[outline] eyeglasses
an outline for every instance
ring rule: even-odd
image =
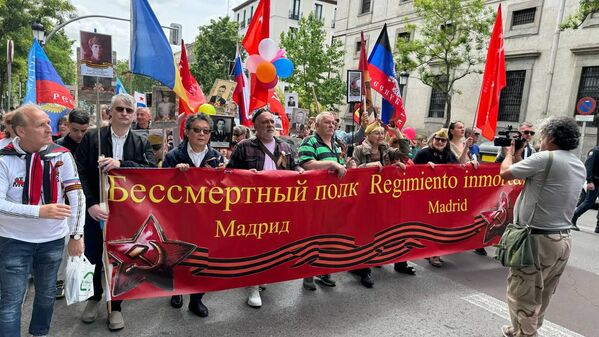
[[[233,135],[237,137],[242,135],[242,133],[233,133]]]
[[[526,130],[522,132],[523,134],[533,136],[535,135],[535,132],[533,131]]]
[[[124,111],[125,111],[129,114],[132,114],[134,111],[135,110],[131,108],[119,107],[114,107],[115,111],[120,112],[120,113]]]
[[[211,129],[201,128],[197,128],[193,127],[195,128],[190,128],[194,133],[199,134],[209,134],[211,133]]]
[[[447,141],[448,140],[444,138],[434,137],[434,140],[442,143],[446,143]]]
[[[473,135],[477,136],[480,136],[480,133],[476,133]]]

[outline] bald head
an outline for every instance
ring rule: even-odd
[[[15,133],[20,139],[20,144],[22,149],[28,152],[35,152],[40,150],[42,146],[52,143],[52,131],[50,125],[50,120],[46,113],[37,105],[29,104],[16,110],[12,119],[12,123]]]
[[[17,136],[24,137],[19,133],[18,129],[26,126],[30,124],[31,120],[36,114],[36,112],[40,112],[45,115],[45,113],[36,105],[31,104],[27,104],[13,111],[13,114],[11,123],[15,131]]]

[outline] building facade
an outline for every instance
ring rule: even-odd
[[[314,12],[315,16],[324,22],[324,27],[327,32],[327,41],[330,41],[333,34],[336,21],[336,14],[337,0],[274,0],[271,1],[270,22],[270,37],[278,43],[280,43],[280,35],[291,29],[297,29],[301,17],[306,16],[311,12]],[[244,35],[258,5],[259,0],[248,0],[233,8],[233,15],[232,19],[239,23],[240,35]]]
[[[579,0],[505,0],[501,1],[487,1],[487,5],[495,11],[500,3],[503,11],[504,40],[507,74],[507,86],[502,92],[500,102],[499,127],[510,125],[517,126],[520,122],[529,121],[537,124],[545,117],[555,115],[574,116],[578,101],[583,97],[592,97],[599,101],[599,12],[589,16],[579,29],[559,31],[559,23],[578,8]],[[334,38],[341,39],[346,48],[345,60],[346,70],[358,68],[360,44],[360,33],[364,30],[368,53],[376,41],[383,24],[387,23],[390,42],[394,46],[398,38],[413,39],[419,35],[418,27],[413,35],[406,32],[406,23],[414,23],[417,28],[419,19],[414,12],[412,0],[340,0],[338,4]],[[440,127],[444,121],[444,99],[430,87],[419,81],[413,72],[405,88],[405,104],[408,118],[407,125],[429,134]],[[475,116],[483,74],[473,74],[456,82],[456,88],[463,93],[452,96],[452,119],[462,121],[467,125],[472,125]],[[586,127],[584,153],[597,142],[597,117],[592,127]],[[374,93],[376,105],[380,105],[380,95]],[[347,115],[346,120],[351,121],[349,110],[346,106]]]

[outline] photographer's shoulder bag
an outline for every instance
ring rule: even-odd
[[[539,195],[539,199],[535,204],[527,223],[523,224],[519,223],[518,219],[520,203],[522,198],[519,198],[517,203],[514,208],[514,222],[508,225],[499,242],[496,246],[495,259],[501,262],[502,265],[506,267],[521,268],[535,266],[536,247],[532,238],[530,225],[533,219],[536,208],[540,201],[540,197],[550,171],[553,159],[553,153],[549,150],[549,158],[545,168],[545,172]],[[526,182],[521,195],[523,195],[530,181]]]

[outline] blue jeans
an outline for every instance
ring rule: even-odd
[[[65,238],[43,243],[30,243],[8,238],[0,237],[0,337],[20,337],[21,308],[28,285],[28,276],[31,271],[34,277],[35,295],[32,316],[29,328],[29,333],[34,336],[40,336],[48,334],[53,313],[53,309],[56,293],[57,272],[62,259]]]
[[[583,214],[588,210],[594,206],[596,200],[599,195],[599,186],[595,186],[595,190],[587,190],[586,196],[584,200],[575,210],[573,215],[572,222],[575,226],[579,217]],[[597,216],[597,223],[599,226],[599,213]]]

